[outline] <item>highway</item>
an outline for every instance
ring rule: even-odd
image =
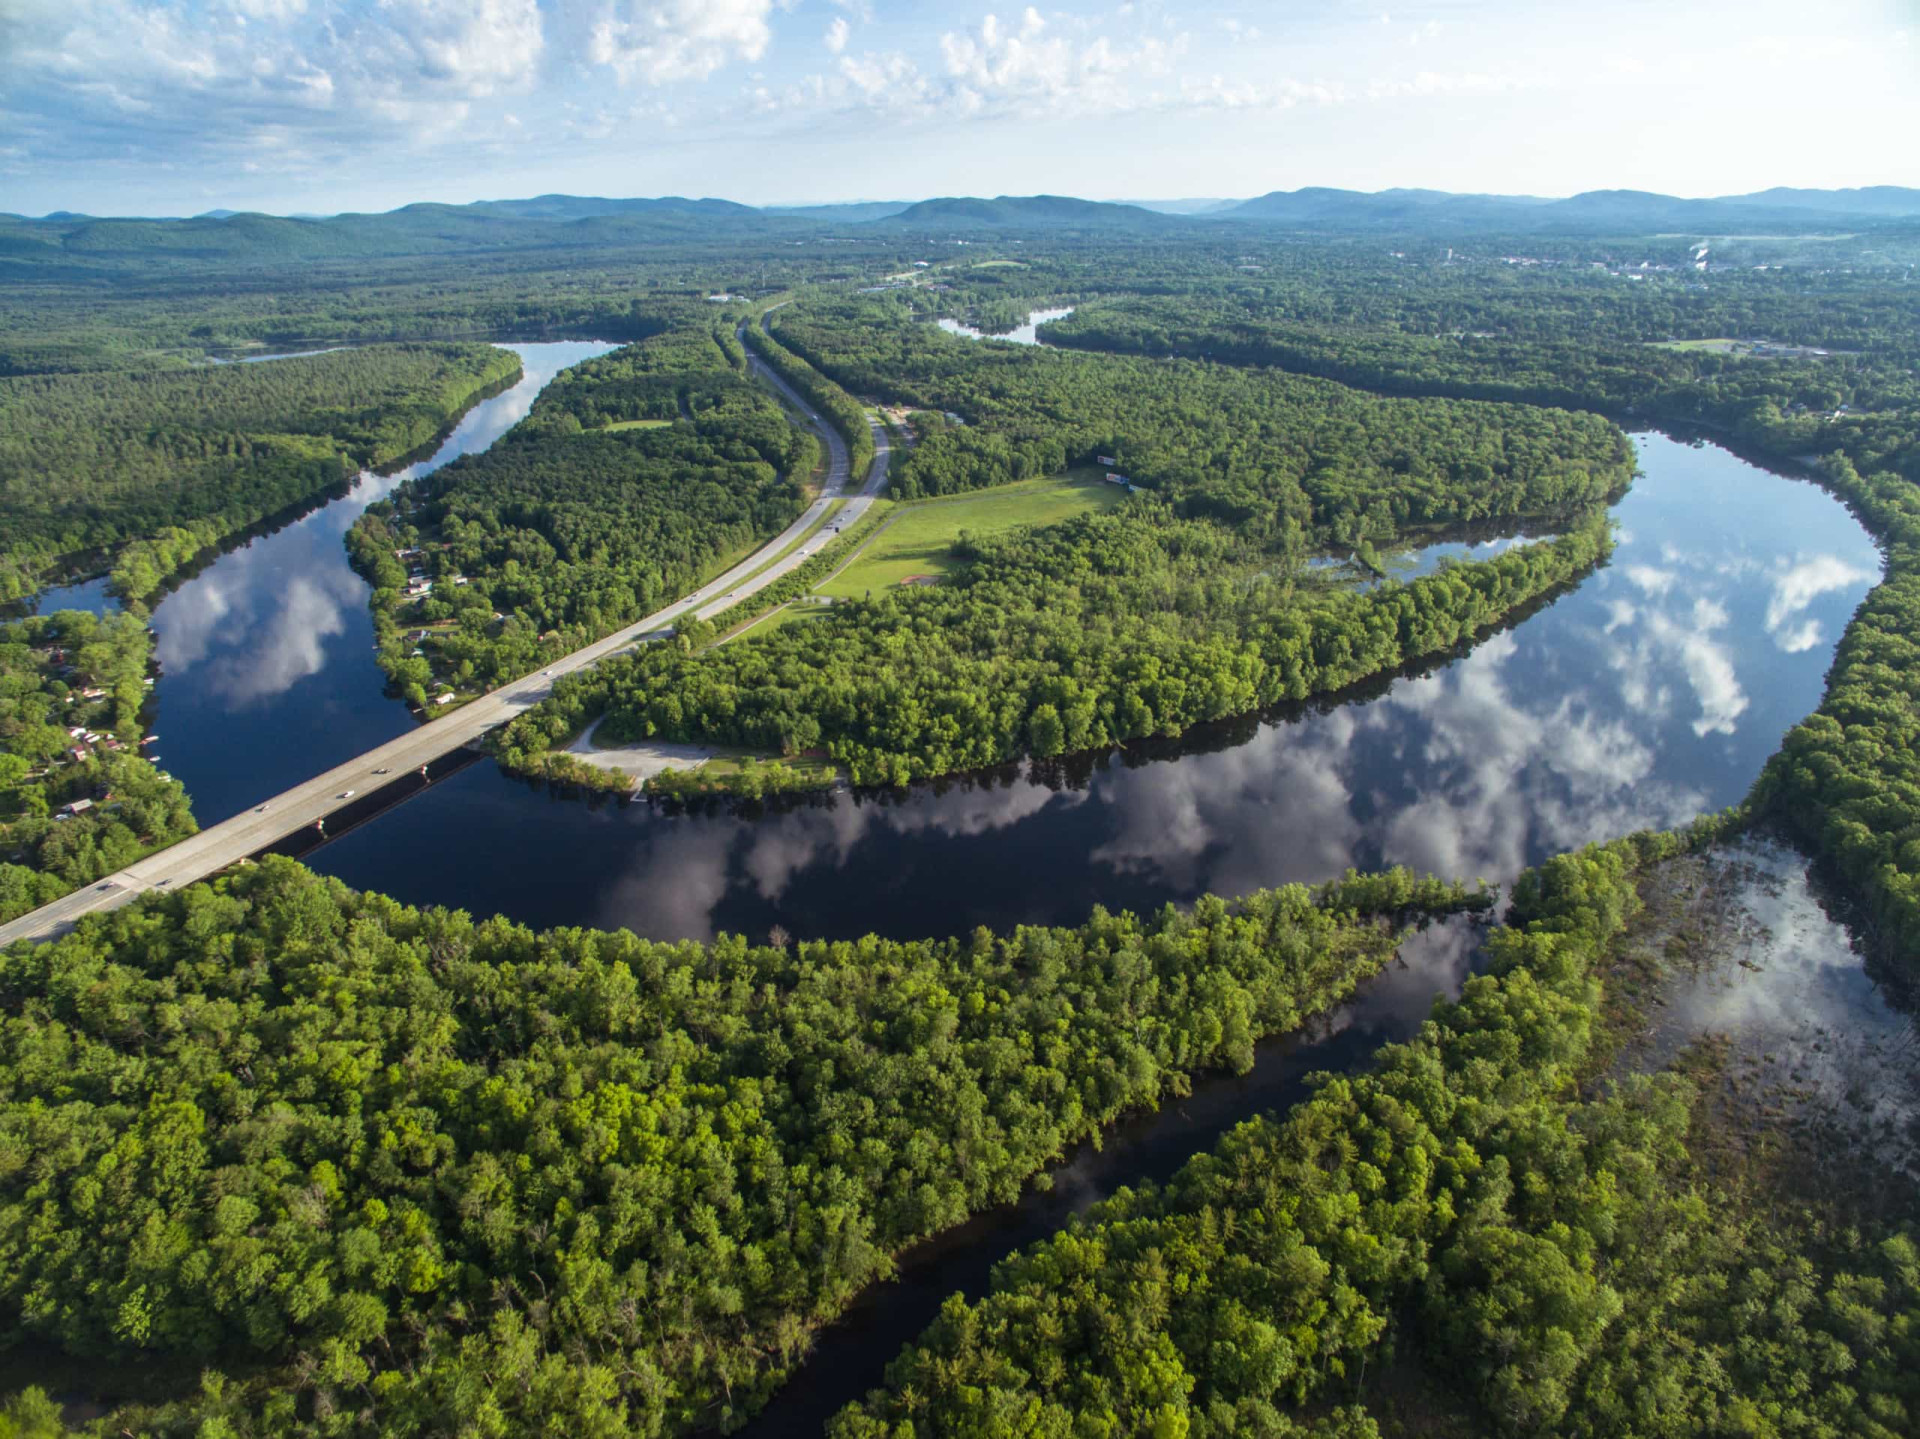
[[[520,678],[225,820],[48,905],[0,925],[0,947],[21,940],[46,940],[67,932],[81,916],[121,907],[146,892],[195,882],[259,852],[287,836],[313,828],[350,802],[471,742],[546,698],[558,678],[588,667],[634,643],[666,635],[689,608],[701,619],[711,619],[792,572],[834,538],[819,523],[851,483],[849,453],[841,436],[811,411],[807,402],[749,351],[749,373],[785,398],[825,442],[829,453],[828,473],[819,496],[786,530],[700,589],[531,675]],[[853,526],[885,487],[891,449],[884,427],[870,418],[876,453],[865,484],[835,515],[835,528]]]

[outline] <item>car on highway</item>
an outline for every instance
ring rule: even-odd
[[[356,792],[350,788],[341,792],[337,798],[344,800],[353,797]]]
[[[385,767],[381,767],[373,770],[374,775],[386,775],[390,773],[390,769]]]
[[[270,803],[262,803],[255,808],[255,813],[266,813],[270,808]]]

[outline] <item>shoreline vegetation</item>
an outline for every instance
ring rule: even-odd
[[[36,1338],[103,1359],[159,1350],[210,1366],[198,1392],[125,1411],[115,1420],[153,1434],[188,1433],[219,1416],[238,1433],[334,1433],[333,1419],[370,1407],[380,1424],[408,1433],[424,1421],[584,1433],[687,1433],[744,1416],[764,1403],[809,1336],[911,1243],[1015,1195],[1034,1173],[1126,1112],[1182,1093],[1197,1070],[1250,1065],[1254,1042],[1325,1012],[1390,961],[1404,933],[1425,919],[1487,909],[1491,895],[1394,871],[1138,916],[1097,912],[1084,927],[906,942],[652,944],[625,932],[533,931],[350,891],[287,860],[276,859],[82,923],[69,937],[0,954],[0,1131],[67,1156],[55,1172],[0,1166],[0,1297]]]
[[[1920,397],[1909,293],[1852,251],[1731,236],[1703,279],[1676,240],[1541,242],[1525,263],[1431,245],[1247,240],[1196,252],[1067,236],[1022,248],[1019,269],[939,265],[943,313],[1002,314],[1032,295],[1076,297],[1040,351],[935,339],[907,287],[876,300],[811,295],[774,317],[780,362],[818,367],[826,395],[882,394],[915,414],[896,495],[965,494],[1104,454],[1144,489],[1108,514],[966,544],[944,580],[718,644],[701,628],[574,682],[502,735],[502,762],[539,763],[592,715],[636,734],[741,735],[766,752],[827,750],[858,781],[893,784],[993,756],[1062,754],[1102,735],[1167,732],[1380,664],[1605,560],[1605,498],[1626,482],[1610,423],[1543,404],[1716,426],[1771,455],[1810,456],[1887,552],[1887,569],[1842,636],[1819,711],[1792,729],[1738,811],[1561,855],[1520,877],[1478,973],[1420,1032],[1281,1115],[1251,1120],[1167,1184],[1127,1191],[999,1267],[986,1294],[958,1297],[831,1432],[838,1439],[1029,1431],[1225,1436],[1840,1434],[1895,1439],[1920,1427],[1920,1250],[1911,1214],[1794,1192],[1741,1158],[1714,1099],[1730,1068],[1704,1043],[1652,1076],[1611,1073],[1642,963],[1620,947],[1665,866],[1763,821],[1783,820],[1861,908],[1860,935],[1911,975],[1920,946]],[[410,908],[274,860],[90,919],[61,941],[0,953],[0,1311],[65,1367],[152,1380],[111,1422],[157,1439],[439,1431],[675,1434],[734,1425],[769,1402],[818,1329],[907,1242],[1018,1193],[1074,1135],[1249,1058],[1252,1037],[1298,1025],[1390,962],[1394,936],[1425,914],[1484,910],[1492,896],[1397,872],[1065,927],[922,941],[664,943]],[[409,260],[357,298],[320,266],[297,328],[616,323],[636,339],[666,326],[630,272],[584,271],[488,271],[455,295]],[[155,343],[257,337],[279,299],[262,288],[129,301],[123,326],[58,318],[73,295],[0,300],[22,332],[0,364],[96,377]],[[1362,556],[1420,523],[1539,513],[1565,522],[1559,539],[1366,594],[1317,599],[1300,577],[1304,556],[1333,543]],[[687,421],[597,402],[575,445],[643,444]],[[834,250],[834,278],[914,273],[898,239]],[[743,249],[699,262],[713,292],[745,291]],[[811,278],[804,258],[755,259],[762,291]],[[1343,382],[1235,371],[1261,354]],[[60,1422],[31,1388],[0,1422]],[[733,311],[713,311],[712,344],[738,367]],[[1687,342],[1766,334],[1773,358]],[[1151,358],[1074,354],[1102,334]],[[1628,273],[1615,251],[1643,245],[1660,267]]]
[[[816,438],[790,424],[777,402],[741,373],[745,363],[724,319],[672,310],[649,338],[564,370],[538,397],[527,417],[485,452],[465,456],[370,507],[347,538],[352,560],[371,585],[379,663],[397,694],[420,708],[494,688],[628,624],[720,571],[799,515],[820,453]]]
[[[521,371],[517,355],[490,345],[358,346],[290,366],[256,365],[0,378],[0,412],[9,441],[0,445],[0,516],[6,519],[10,542],[0,561],[0,599],[26,598],[71,554],[102,551],[114,592],[136,607],[152,597],[174,571],[254,525],[324,494],[362,469],[385,467],[437,442],[472,404],[514,383]]]
[[[1324,693],[1458,646],[1527,602],[1603,562],[1611,544],[1602,506],[1631,482],[1631,450],[1610,423],[1505,409],[1403,409],[1349,392],[1344,484],[1284,472],[1222,482],[1182,465],[1143,475],[1148,489],[1105,513],[955,544],[958,569],[941,584],[849,600],[727,646],[658,646],[611,660],[509,726],[496,753],[524,774],[596,718],[610,738],[732,745],[775,757],[821,751],[857,785],[889,784],[1103,746]],[[1330,594],[1302,583],[1305,558],[1315,544],[1387,542],[1409,527],[1495,516],[1561,519],[1559,537],[1368,594]],[[1328,387],[1282,399],[1229,384],[1214,397],[1259,413],[1264,424],[1322,427]],[[780,350],[790,380],[839,426],[867,426],[862,406],[801,354]],[[1133,369],[1117,377],[1073,357],[1035,383],[1103,386],[1101,403],[1117,417],[1146,402]],[[904,356],[908,386],[915,363],[932,372],[987,352],[917,326],[877,347]],[[930,440],[924,437],[897,468],[895,495],[984,493],[989,481],[949,487],[926,480]],[[1409,460],[1402,421],[1437,446],[1463,428],[1484,459]],[[965,403],[954,390],[908,397],[937,407]],[[810,319],[785,306],[766,317],[804,330]],[[1420,499],[1408,499],[1408,469],[1421,468]],[[845,305],[826,313],[845,335]],[[1002,477],[1023,478],[1024,459]]]

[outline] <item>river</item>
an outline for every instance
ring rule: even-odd
[[[504,913],[533,925],[624,925],[660,939],[785,930],[812,937],[944,934],[1027,923],[1080,924],[1093,904],[1140,909],[1389,863],[1498,882],[1566,847],[1648,826],[1670,826],[1739,801],[1788,728],[1817,705],[1835,640],[1880,570],[1879,553],[1845,508],[1811,483],[1771,474],[1723,450],[1648,433],[1634,437],[1644,473],[1615,511],[1621,534],[1612,563],[1557,600],[1430,674],[1397,679],[1369,697],[1214,726],[1185,738],[878,794],[842,794],[778,814],[666,813],[643,803],[587,802],[507,777],[485,762],[311,855],[314,867],[409,901]]]
[[[1028,345],[1045,344],[1037,335],[1039,325],[1064,318],[1074,312],[1072,306],[1058,308],[1032,310],[1023,324],[1009,331],[998,333],[988,333],[950,318],[942,318],[937,321],[939,327],[948,333],[968,338],[999,340]]]
[[[384,695],[385,678],[377,667],[367,584],[349,565],[343,537],[362,512],[404,480],[430,473],[462,455],[486,449],[526,415],[539,391],[562,369],[616,347],[598,342],[507,344],[522,359],[523,375],[512,387],[471,407],[427,458],[389,474],[363,472],[346,493],[221,554],[166,593],[151,614],[159,668],[149,728],[158,736],[151,757],[184,783],[201,826],[214,823],[404,731],[416,723],[404,706]],[[41,595],[39,609],[110,607],[102,580]]]
[[[1138,910],[1390,863],[1498,882],[1571,845],[1676,823],[1740,800],[1787,728],[1817,705],[1836,638],[1881,569],[1879,552],[1844,508],[1810,482],[1771,473],[1718,448],[1645,432],[1633,436],[1643,474],[1614,512],[1620,541],[1609,565],[1461,656],[1330,701],[1207,728],[1184,738],[879,794],[837,794],[778,813],[667,813],[644,804],[581,800],[474,764],[307,857],[313,868],[408,901],[503,913],[533,925],[623,925],[662,939],[784,929],[807,937],[944,934],[1024,923],[1080,924],[1093,904]],[[161,749],[208,821],[411,724],[374,669],[364,584],[347,567],[339,539],[356,514],[395,481],[364,476],[350,495],[219,559],[159,606]],[[1456,920],[1418,936],[1389,973],[1308,1034],[1265,1044],[1250,1075],[1203,1077],[1190,1098],[1130,1121],[1055,1167],[1052,1188],[939,1237],[904,1258],[900,1282],[869,1289],[753,1427],[759,1433],[808,1432],[871,1384],[950,1292],[981,1293],[991,1264],[1126,1183],[1164,1177],[1242,1118],[1291,1103],[1310,1071],[1349,1069],[1416,1029],[1436,994],[1456,992],[1476,957],[1474,928]],[[524,345],[528,380],[477,410],[419,472],[492,442],[558,367],[606,348]],[[1804,988],[1816,962],[1838,974],[1859,961],[1830,921],[1815,951],[1783,950],[1778,971]],[[1495,552],[1504,540],[1433,546],[1389,561],[1402,574]],[[1902,1033],[1870,985],[1849,982],[1843,993],[1889,1037]],[[1780,932],[1803,936],[1815,922],[1801,905]]]

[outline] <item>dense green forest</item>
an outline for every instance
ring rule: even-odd
[[[900,301],[869,299],[790,306],[769,316],[780,339],[849,390],[930,411],[958,413],[967,423],[934,429],[893,471],[893,491],[904,498],[943,494],[1052,473],[1109,455],[1134,483],[1166,496],[1180,515],[1215,519],[1258,541],[1277,540],[1292,523],[1322,542],[1389,538],[1409,527],[1515,515],[1566,514],[1589,508],[1625,489],[1632,454],[1618,430],[1594,416],[1523,406],[1384,400],[1344,386],[1198,364],[1159,365],[1031,347],[977,344],[907,320]]]
[[[744,361],[730,327],[703,317],[563,372],[543,391],[528,417],[486,451],[461,458],[373,506],[348,538],[355,562],[372,583],[381,665],[404,695],[420,704],[436,680],[465,693],[494,687],[666,605],[795,519],[819,457],[819,441],[789,420],[779,403],[743,374]]]
[[[0,378],[0,524],[7,536],[0,554],[0,600],[33,592],[40,573],[59,556],[140,540],[115,566],[116,586],[133,599],[150,596],[170,569],[224,536],[339,484],[358,468],[392,461],[428,443],[477,397],[518,374],[517,357],[487,345],[404,345],[370,347],[266,364]]]
[[[848,385],[937,410],[964,405],[979,422],[924,437],[894,472],[897,494],[943,493],[1055,471],[1111,448],[1144,489],[1117,512],[992,541],[962,540],[964,567],[955,581],[837,605],[820,617],[698,655],[664,648],[606,664],[508,728],[498,749],[508,764],[525,768],[601,712],[606,737],[718,741],[789,754],[822,747],[860,783],[891,783],[1033,755],[1101,747],[1340,688],[1416,659],[1444,654],[1594,565],[1609,548],[1604,522],[1580,519],[1626,488],[1633,463],[1624,436],[1600,418],[1527,407],[1377,399],[1335,385],[1190,365],[1178,367],[971,344],[909,322],[883,301],[777,310],[780,333]],[[1377,593],[1355,594],[1309,580],[1303,562],[1316,546],[1393,538],[1423,525],[1525,514],[1566,524],[1565,538]],[[838,393],[801,370],[826,408]]]
[[[756,1410],[827,1320],[905,1244],[1009,1198],[1048,1162],[1125,1111],[1182,1094],[1198,1069],[1249,1066],[1254,1042],[1327,1008],[1388,962],[1415,917],[1485,906],[1486,896],[1396,872],[1140,916],[1097,912],[1085,926],[909,942],[656,944],[622,933],[529,930],[357,893],[275,858],[228,878],[84,921],[70,937],[0,953],[0,1303],[14,1333],[100,1363],[158,1355],[228,1374],[174,1403],[112,1421],[143,1434],[675,1434]]]
[[[1157,735],[1449,653],[1605,559],[1603,504],[1627,482],[1632,456],[1608,417],[1703,424],[1777,457],[1809,456],[1887,546],[1887,572],[1841,640],[1821,710],[1789,734],[1753,799],[1810,839],[1862,903],[1860,932],[1910,973],[1920,933],[1920,335],[1898,245],[1738,235],[1697,271],[1686,236],[1472,241],[1072,236],[936,252],[891,235],[786,246],[653,235],[462,260],[344,250],[278,259],[78,246],[1,260],[0,396],[77,396],[1,426],[0,461],[68,464],[73,493],[28,486],[21,577],[82,532],[118,541],[133,593],[192,551],[227,480],[171,464],[263,464],[252,498],[425,422],[483,350],[412,342],[591,334],[629,347],[563,375],[508,440],[415,486],[355,532],[389,671],[409,694],[492,683],[645,611],[792,514],[818,453],[743,374],[732,295],[878,279],[929,253],[936,263],[878,298],[804,289],[763,348],[823,412],[866,434],[845,388],[915,407],[921,431],[892,471],[901,496],[948,494],[1111,455],[1142,490],[1110,514],[957,546],[957,573],[703,651],[708,629],[578,678],[504,734],[503,758],[526,763],[604,712],[609,734],[721,740],[769,751],[826,750],[869,783]],[[766,1405],[817,1329],[912,1240],[1013,1195],[1066,1146],[1328,1006],[1386,963],[1405,925],[1482,899],[1400,874],[1057,929],[923,941],[674,945],[410,909],[275,860],[0,955],[0,1311],[30,1364],[164,1367],[178,1382],[105,1426],[147,1435],[673,1433],[726,1424]],[[1717,830],[1562,855],[1520,881],[1483,973],[1412,1042],[1234,1135],[1163,1188],[1123,1194],[950,1305],[869,1400],[835,1422],[838,1439],[1002,1433],[1369,1436],[1394,1427],[1393,1385],[1424,1374],[1444,1433],[1901,1437],[1920,1427],[1920,1236],[1899,1224],[1741,1188],[1709,1167],[1711,1071],[1614,1077],[1612,949],[1654,867]],[[31,906],[191,827],[182,794],[135,755],[148,649],[138,622],[65,615],[0,627],[0,916]],[[1316,580],[1307,555],[1481,516],[1546,518],[1561,538],[1368,591]],[[390,340],[309,394],[243,387],[334,358],[190,369],[208,349]],[[970,344],[922,322],[952,313],[1001,329],[1048,300],[1079,307],[1046,337],[1077,352]],[[0,1436],[59,1432],[33,1393],[0,1404]],[[76,725],[120,742],[61,765]],[[328,406],[378,380],[381,404]],[[414,566],[433,594],[402,605]]]
[[[195,828],[181,784],[160,774],[140,753],[152,645],[142,620],[127,614],[102,618],[73,610],[0,625],[0,920],[12,918],[111,873],[150,851],[192,834]]]
[[[1338,689],[1421,658],[1443,655],[1585,571],[1606,555],[1611,539],[1603,517],[1578,523],[1563,536],[1407,583],[1360,592],[1316,580],[1214,523],[1173,518],[1164,503],[1141,496],[1120,511],[970,545],[971,559],[955,582],[836,604],[819,617],[694,654],[659,645],[563,681],[555,697],[505,728],[499,750],[511,766],[559,744],[599,713],[605,737],[718,741],[788,754],[822,747],[861,784],[890,784],[1015,758],[1103,747]]]
[[[1688,837],[1645,837],[1555,858],[1517,883],[1507,924],[1487,939],[1487,968],[1410,1043],[1385,1049],[1372,1072],[1329,1080],[1289,1114],[1248,1122],[1164,1187],[1124,1192],[1054,1238],[1001,1264],[984,1298],[950,1297],[937,1323],[889,1369],[888,1386],[830,1426],[834,1439],[1010,1434],[1290,1435],[1370,1439],[1379,1432],[1365,1405],[1395,1361],[1422,1363],[1467,1412],[1456,1432],[1570,1436],[1841,1435],[1894,1439],[1920,1423],[1920,1247],[1911,1228],[1853,1224],[1811,1211],[1731,1204],[1726,1182],[1693,1162],[1702,1082],[1678,1072],[1609,1082],[1599,1024],[1607,949],[1639,904],[1635,878]]]

